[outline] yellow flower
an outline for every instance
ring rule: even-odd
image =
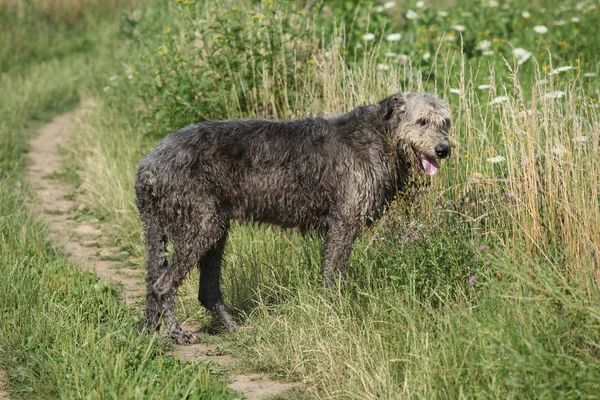
[[[256,20],[258,20],[262,18],[263,17],[259,14],[257,13],[253,15],[252,18]]]
[[[560,41],[557,43],[561,46],[569,46],[568,42],[564,41]]]
[[[241,11],[240,7],[235,6],[231,8],[231,11],[236,12],[237,12]]]
[[[166,35],[171,33],[172,32],[171,28],[167,26],[167,27],[164,28],[163,33]]]
[[[215,41],[218,41],[222,36],[222,34],[216,34],[213,36],[213,40]]]
[[[547,72],[549,70],[549,66],[547,65],[543,65],[542,67],[542,71],[545,72]]]

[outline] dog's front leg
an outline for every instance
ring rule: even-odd
[[[329,230],[325,235],[323,246],[322,271],[323,277],[323,282],[325,286],[330,286],[337,278],[345,276],[347,268],[348,261],[353,243],[360,232],[362,223],[358,220],[348,219],[346,220],[337,220],[329,226]]]

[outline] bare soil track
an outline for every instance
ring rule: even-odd
[[[142,304],[145,290],[143,278],[140,270],[114,269],[111,261],[107,261],[105,256],[110,255],[111,249],[101,248],[102,231],[91,224],[70,218],[70,212],[78,207],[79,203],[70,196],[74,188],[70,185],[50,177],[63,168],[59,149],[77,115],[77,110],[56,117],[52,122],[41,128],[36,136],[30,140],[29,162],[25,178],[36,198],[30,204],[30,210],[48,224],[52,243],[62,248],[70,255],[71,259],[87,271],[94,272],[103,280],[121,283],[124,288],[124,300],[130,306],[138,308]],[[260,373],[230,375],[230,388],[241,393],[248,399],[261,399],[272,396],[283,395],[297,385],[275,381]],[[219,355],[215,345],[203,343],[176,347],[176,354],[182,361],[209,361],[222,366],[226,370],[234,360],[230,355]],[[2,379],[0,374],[0,400],[4,399],[1,385]]]
[[[4,371],[0,370],[0,400],[9,400],[8,387]]]

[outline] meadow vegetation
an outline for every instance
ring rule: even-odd
[[[70,81],[60,90],[83,88],[82,116],[73,131],[67,153],[67,167],[78,171],[79,195],[124,254],[123,264],[144,268],[142,233],[134,202],[133,183],[136,162],[168,132],[201,120],[249,117],[286,118],[339,113],[399,91],[433,91],[448,99],[453,110],[455,147],[452,156],[432,179],[415,176],[415,189],[400,196],[383,219],[363,233],[353,249],[348,278],[332,293],[320,289],[320,238],[262,226],[236,225],[230,235],[225,258],[224,294],[245,329],[225,337],[248,366],[306,384],[306,396],[321,398],[570,398],[595,397],[600,374],[600,316],[598,271],[600,267],[600,135],[597,26],[600,21],[600,7],[595,1],[533,1],[526,4],[498,1],[343,2],[336,5],[279,1],[210,2],[179,0],[172,2],[143,2],[123,10],[118,35],[105,39],[110,53],[82,53],[82,59],[111,59],[107,66],[80,73],[81,83]],[[190,323],[207,324],[209,317],[196,301],[197,276],[195,272],[180,292],[177,311]],[[15,194],[24,138],[7,141],[13,148],[12,167],[2,165],[2,171],[18,171],[7,188],[14,204],[21,204]],[[52,61],[76,70],[80,57]],[[43,234],[25,232],[25,239],[43,243]],[[57,89],[47,88],[48,97],[69,99]],[[31,74],[48,64],[37,60]],[[148,337],[137,336],[138,343],[147,343]],[[17,121],[32,120],[30,113]]]

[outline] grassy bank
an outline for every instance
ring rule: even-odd
[[[322,398],[484,398],[593,397],[600,376],[598,284],[600,208],[598,202],[600,121],[598,117],[598,60],[594,52],[599,11],[595,2],[551,2],[524,6],[511,3],[456,1],[451,8],[442,2],[399,4],[385,3],[313,8],[278,2],[208,4],[186,0],[170,6],[153,4],[126,18],[133,56],[91,96],[68,153],[82,180],[82,196],[128,256],[122,262],[143,269],[141,230],[133,201],[133,175],[137,160],[167,132],[192,122],[213,118],[254,117],[283,118],[344,112],[357,105],[371,103],[391,93],[408,90],[436,91],[451,102],[457,146],[452,157],[429,183],[421,179],[415,194],[400,198],[380,222],[363,233],[353,250],[349,276],[334,296],[319,289],[320,239],[264,227],[234,226],[226,252],[225,297],[247,328],[232,337],[247,365],[308,383],[310,395]],[[208,317],[196,304],[197,275],[187,281],[178,303],[180,313],[193,322],[206,324]]]
[[[55,115],[75,107],[85,89],[94,85],[95,77],[113,70],[119,53],[118,30],[118,14],[123,4],[108,5],[103,2],[42,2],[38,4],[1,2],[2,18],[11,23],[3,24],[0,87],[3,96],[0,106],[0,235],[0,366],[10,384],[12,398],[185,398],[231,398],[223,383],[211,377],[208,365],[183,363],[164,355],[168,343],[139,333],[139,317],[118,301],[118,288],[101,282],[93,274],[84,273],[49,244],[46,228],[27,212],[26,204],[30,195],[22,180],[26,159],[27,139]],[[78,42],[83,38],[93,42],[93,47]],[[28,47],[20,47],[28,37]],[[83,8],[74,14],[76,4]]]

